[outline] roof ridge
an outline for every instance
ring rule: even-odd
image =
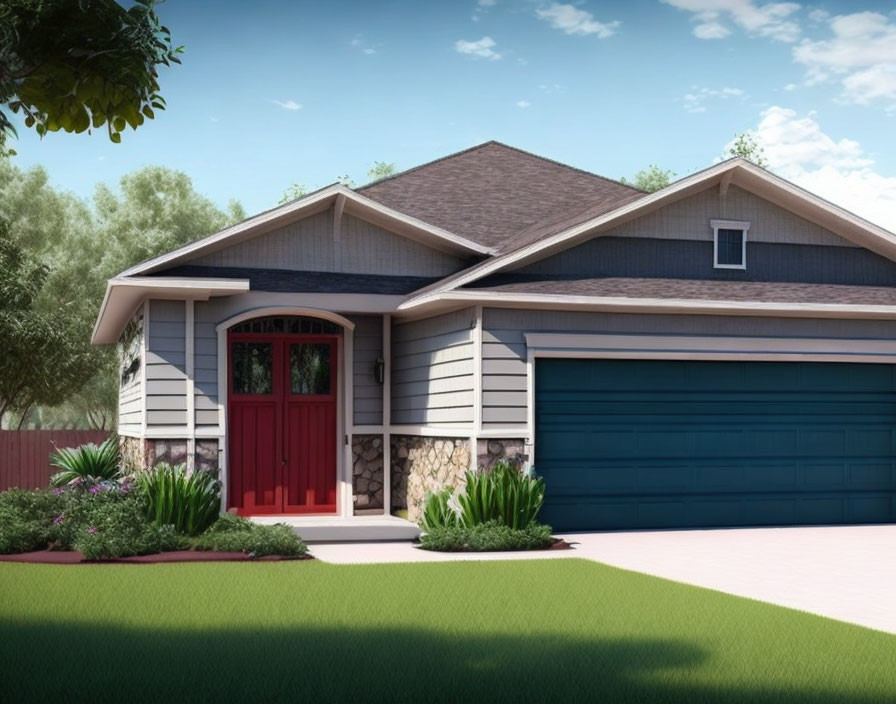
[[[573,171],[629,189],[637,193],[647,193],[641,189],[614,179],[537,154],[496,140],[490,140],[413,167],[389,176],[366,184],[353,190],[360,192],[366,189],[447,160],[490,146],[496,146],[561,167],[568,170]]]
[[[494,144],[501,144],[494,140],[490,140],[452,153],[415,166],[377,180],[372,181],[354,189],[357,193],[373,186],[378,185],[438,163],[485,147]]]

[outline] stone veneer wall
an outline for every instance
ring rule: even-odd
[[[383,508],[383,482],[384,458],[383,437],[379,435],[353,435],[352,439],[353,487],[353,505],[355,511]]]
[[[468,438],[455,438],[412,436],[391,436],[392,484],[392,510],[407,508],[409,520],[416,522],[420,517],[426,493],[463,485],[465,472],[470,468],[472,447]]]
[[[131,472],[153,467],[162,461],[173,465],[186,463],[188,455],[188,444],[186,439],[146,439],[130,437],[120,437],[120,449],[122,466]],[[195,443],[194,468],[206,471],[217,472],[219,468],[219,445],[217,439],[197,439]]]
[[[146,466],[145,445],[145,441],[141,438],[125,436],[119,436],[119,448],[121,465],[127,472],[132,473],[144,468]]]
[[[198,439],[195,441],[194,460],[194,469],[201,470],[217,473],[219,469],[219,443],[218,439]]]
[[[525,441],[521,439],[479,439],[477,443],[477,461],[480,468],[490,469],[499,460],[505,459],[522,467],[529,461],[525,449]]]

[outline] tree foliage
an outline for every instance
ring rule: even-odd
[[[282,205],[302,197],[309,192],[307,188],[304,184],[297,183],[293,183],[290,187],[285,190],[278,204]]]
[[[393,163],[375,161],[366,174],[370,183],[378,181],[388,177],[396,173],[396,165]],[[302,183],[294,182],[291,186],[286,189],[278,202],[279,206],[307,195],[310,192],[307,186]],[[348,188],[353,189],[357,186],[351,176],[347,174],[344,174],[336,177],[335,181]]]
[[[134,0],[127,9],[112,0],[3,0],[0,4],[0,105],[24,117],[24,124],[41,135],[58,130],[78,133],[105,126],[111,141],[118,143],[127,126],[136,129],[166,105],[159,92],[158,67],[180,62],[181,47],[173,47],[169,30],[161,24],[154,10],[156,0]],[[15,131],[9,115],[0,109],[0,142]]]
[[[674,171],[661,169],[657,164],[651,164],[646,168],[641,170],[636,173],[631,181],[622,176],[620,182],[650,193],[654,192],[669,185],[676,175]]]
[[[768,168],[768,162],[764,154],[764,149],[759,143],[754,133],[748,131],[735,135],[735,138],[728,148],[728,157],[740,157],[746,159],[763,168]]]
[[[85,345],[78,342],[78,330],[63,306],[54,311],[42,310],[38,304],[50,270],[34,255],[27,252],[10,238],[7,223],[0,218],[0,424],[9,412],[16,411],[24,415],[34,404],[58,404],[82,384],[92,373],[90,352]]]
[[[116,191],[103,184],[97,187],[92,203],[84,202],[67,193],[57,192],[49,184],[46,172],[38,167],[24,171],[0,158],[0,215],[8,224],[6,238],[31,262],[40,263],[43,279],[32,296],[33,310],[51,319],[67,336],[59,354],[69,352],[76,358],[90,360],[86,367],[61,364],[50,375],[66,393],[14,405],[16,420],[26,413],[25,424],[38,427],[93,427],[110,430],[115,424],[118,394],[118,360],[115,348],[91,348],[88,341],[104,292],[107,279],[134,264],[195,240],[246,216],[240,203],[232,200],[226,214],[195,191],[189,178],[183,173],[156,166],[146,167],[123,177]],[[0,385],[14,373],[13,368],[1,368]],[[60,383],[64,370],[72,370],[70,382]]]
[[[376,161],[367,172],[367,176],[370,182],[375,182],[391,176],[396,173],[396,165],[392,163]]]

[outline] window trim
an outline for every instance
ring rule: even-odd
[[[719,219],[713,219],[709,221],[713,231],[713,265],[715,269],[725,269],[746,270],[746,248],[748,236],[748,232],[750,228],[750,222],[746,221],[723,220]],[[742,257],[741,264],[720,264],[718,258],[718,234],[721,229],[739,230],[743,232],[742,243]]]

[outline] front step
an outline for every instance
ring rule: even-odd
[[[421,532],[417,525],[404,519],[393,516],[376,515],[344,517],[338,516],[284,516],[273,515],[249,517],[253,522],[268,525],[282,523],[290,526],[306,542],[341,542],[414,540]]]

